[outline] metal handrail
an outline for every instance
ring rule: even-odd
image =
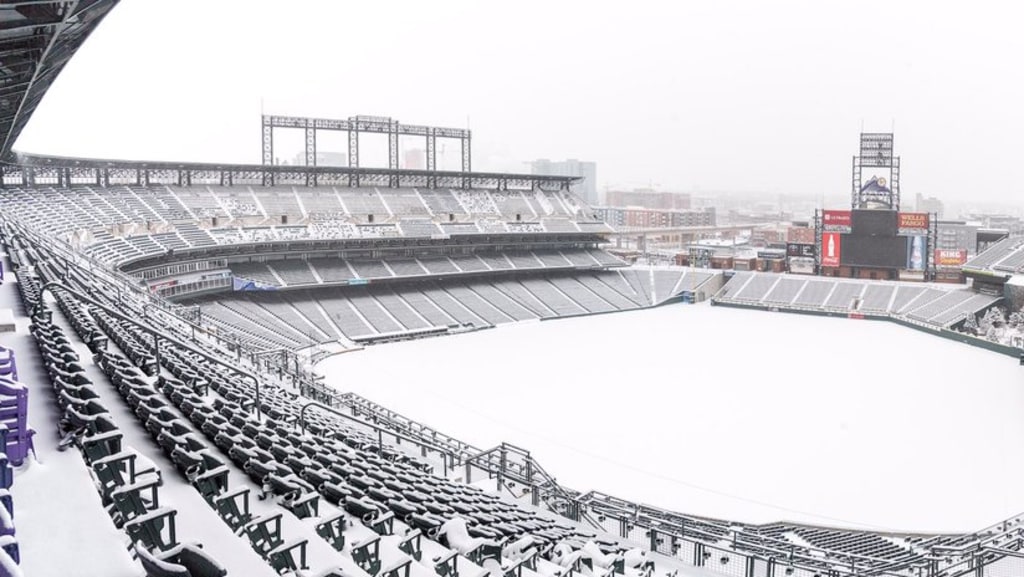
[[[305,434],[306,426],[306,413],[309,408],[315,407],[377,431],[378,437],[378,446],[382,451],[384,447],[383,433],[395,438],[407,441],[415,445],[432,450],[444,456],[443,462],[445,476],[447,476],[450,461],[454,464],[456,456],[444,448],[403,434],[345,413],[318,401],[309,401],[300,408],[298,421],[301,430]]]
[[[183,348],[208,360],[219,364],[245,377],[252,379],[255,387],[255,402],[257,419],[262,418],[261,407],[260,379],[252,372],[234,365],[206,352],[126,315],[58,281],[47,281],[40,289],[40,301],[36,306],[43,307],[42,296],[48,290],[52,293],[54,288],[61,289],[77,299],[99,308],[108,314],[122,321],[130,324],[151,335],[154,339],[154,344],[157,355],[157,365],[159,369],[159,343],[157,339],[164,339],[177,346]]]

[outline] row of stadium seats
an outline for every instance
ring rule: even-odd
[[[563,191],[470,189],[368,188],[326,187],[311,189],[301,187],[202,186],[182,187],[164,185],[99,187],[79,185],[69,189],[43,187],[10,189],[19,193],[24,203],[69,202],[79,213],[69,218],[109,223],[138,221],[169,222],[177,220],[216,217],[229,220],[248,217],[269,218],[287,215],[297,220],[306,218],[374,215],[381,219],[402,216],[415,216],[465,219],[469,217],[492,216],[509,221],[536,220],[548,217],[593,220],[584,214],[585,207],[570,194]]]
[[[684,290],[694,290],[714,276],[710,272],[679,269],[654,270],[623,269],[615,271],[593,271],[514,278],[432,281],[410,284],[343,288],[339,290],[314,289],[284,294],[256,291],[213,296],[196,301],[205,317],[230,327],[243,342],[265,346],[299,348],[343,338],[353,341],[385,335],[438,327],[484,327],[516,321],[637,309],[660,303]],[[650,301],[652,292],[657,294],[658,301]]]
[[[116,264],[139,257],[160,254],[168,251],[213,245],[251,244],[260,242],[415,237],[431,237],[439,235],[500,233],[585,232],[609,232],[604,225],[588,226],[584,223],[563,222],[547,220],[540,223],[506,223],[498,221],[482,221],[475,223],[433,223],[428,221],[400,222],[392,224],[355,224],[339,221],[318,221],[303,225],[239,226],[200,229],[193,223],[160,226],[126,227],[121,237],[102,230],[86,233],[82,231],[75,235],[75,244],[82,248],[83,252],[103,263]]]
[[[193,423],[200,422],[200,431],[236,462],[273,497],[297,516],[315,515],[325,507],[319,499],[342,506],[352,520],[372,530],[377,535],[352,544],[348,550],[358,565],[371,574],[398,575],[404,565],[421,560],[424,536],[450,549],[450,553],[433,559],[427,566],[443,575],[453,573],[458,554],[482,569],[495,563],[504,574],[522,574],[542,568],[562,572],[550,559],[568,563],[571,570],[582,571],[585,566],[619,573],[641,570],[648,573],[652,568],[637,551],[628,555],[636,568],[628,569],[621,547],[611,542],[595,541],[595,536],[506,502],[476,489],[427,474],[429,466],[344,424],[330,414],[314,411],[305,422],[311,434],[297,435],[287,427],[298,418],[298,404],[284,391],[273,388],[265,390],[261,407],[268,418],[265,423],[248,415],[253,399],[252,384],[230,377],[171,345],[162,347],[163,366],[175,375],[161,379],[162,388]],[[103,330],[125,349],[147,348],[148,340],[100,311],[91,311]],[[382,568],[379,549],[383,538],[393,536],[400,529],[397,547],[411,556],[393,567]],[[344,549],[343,524],[317,528],[340,549]],[[212,403],[199,397],[192,389],[200,381],[209,387]],[[144,350],[136,352],[140,363],[149,363]]]
[[[161,375],[144,335],[111,330],[111,318],[97,308],[86,309],[57,290],[57,302],[75,330],[94,352],[94,359],[113,387],[179,474],[198,492],[209,506],[209,516],[222,520],[228,528],[249,542],[254,552],[278,573],[306,568],[305,555],[307,539],[283,542],[279,515],[257,517],[250,511],[250,491],[248,487],[230,488],[228,462],[217,454],[217,449],[198,436],[186,419],[199,420],[195,411],[206,408],[203,388]],[[90,397],[90,417],[106,423],[103,441],[88,423],[74,437],[97,472],[97,482],[106,503],[111,503],[115,523],[125,526],[134,543],[139,560],[149,577],[212,577],[226,574],[226,570],[196,545],[178,543],[175,519],[181,516],[197,516],[197,510],[180,511],[167,506],[158,489],[168,480],[156,468],[140,472],[135,464],[137,455],[122,448],[120,434],[109,419],[97,397]],[[336,577],[342,573],[335,567],[321,574]]]
[[[107,507],[114,524],[123,529],[133,544],[140,563],[150,577],[222,577],[227,572],[197,544],[178,543],[175,521],[179,511],[160,501],[159,489],[163,481],[159,470],[140,467],[138,454],[122,444],[122,433],[110,417],[93,383],[86,374],[82,363],[62,329],[53,322],[50,312],[41,308],[42,298],[37,281],[28,275],[19,274],[19,286],[25,308],[33,312],[30,328],[49,376],[56,401],[62,415],[58,428],[66,434],[63,446],[74,445],[79,449],[94,479],[100,498]],[[97,350],[105,344],[105,338],[85,314],[63,307],[77,332],[91,336],[89,345]],[[0,560],[0,571],[6,566]]]
[[[28,452],[32,450],[32,436],[34,432],[27,426],[27,387],[18,381],[15,350],[0,346],[0,577],[20,577],[20,551],[16,536],[16,528],[14,520],[14,502],[11,490],[14,480],[14,472],[12,467],[21,465]],[[7,421],[13,421],[13,430],[7,425]]]
[[[349,260],[322,257],[261,262],[238,262],[228,264],[234,276],[255,281],[267,286],[300,286],[344,282],[356,279],[386,279],[435,275],[483,272],[495,270],[539,270],[555,268],[621,266],[626,263],[603,251],[580,249],[538,250],[517,252],[482,253],[456,257],[410,258],[389,258],[381,260]],[[670,294],[671,286],[664,286],[662,294]]]
[[[872,315],[891,315],[946,328],[963,320],[966,315],[980,313],[997,302],[999,297],[980,294],[971,290],[951,288],[941,289],[918,283],[895,283],[884,281],[833,279],[818,277],[804,278],[788,275],[753,272],[737,272],[713,298],[720,302],[838,313],[860,313]]]
[[[1001,240],[984,251],[966,262],[963,266],[964,269],[977,270],[1011,274],[1024,272],[1024,240],[1019,237],[1012,237]]]
[[[586,214],[583,206],[565,192],[531,191],[501,192],[502,198],[518,198],[525,204],[504,202],[505,207],[531,206],[529,198],[543,198],[549,210],[503,214],[490,199],[492,191],[431,191],[434,201],[446,194],[454,203],[439,203],[451,210],[434,214],[418,189],[269,189],[246,187],[204,187],[182,188],[164,186],[95,188],[85,186],[71,189],[46,188],[0,189],[0,200],[29,225],[43,233],[89,248],[89,254],[104,262],[118,262],[128,258],[214,243],[224,244],[270,240],[373,238],[393,236],[420,237],[460,234],[558,232],[607,232],[611,229]],[[209,226],[212,233],[196,232],[199,221]],[[302,201],[308,198],[317,212],[308,212]],[[387,205],[388,198],[397,203],[398,212]],[[460,197],[475,208],[467,209],[460,203]],[[417,201],[422,210],[412,210]]]

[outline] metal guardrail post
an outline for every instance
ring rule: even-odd
[[[383,450],[383,434],[387,434],[399,439],[407,441],[415,445],[428,448],[438,453],[442,458],[444,475],[447,476],[449,471],[449,458],[453,456],[444,448],[395,432],[376,424],[360,419],[317,401],[309,401],[300,408],[298,420],[301,432],[306,433],[306,413],[309,408],[315,407],[374,430],[378,433],[378,445]]]

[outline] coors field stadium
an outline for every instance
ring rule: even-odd
[[[1024,456],[1017,454],[1024,431],[1021,342],[992,340],[1024,305],[1024,240],[1005,237],[970,258],[938,248],[938,215],[901,209],[900,164],[891,133],[863,133],[853,159],[850,203],[817,210],[812,241],[758,257],[754,267],[699,258],[681,266],[629,264],[613,247],[616,233],[573,189],[579,178],[473,171],[472,131],[341,112],[334,118],[263,114],[259,157],[250,164],[138,161],[21,154],[11,147],[64,67],[118,0],[13,1],[0,4],[0,439],[0,576],[231,577],[663,577],[1007,577],[1024,575]],[[347,167],[318,166],[318,140],[328,133],[345,133]],[[274,139],[288,131],[302,135],[304,164],[277,165]],[[425,170],[400,169],[399,139],[422,141]],[[360,166],[366,133],[387,145],[387,168]],[[438,170],[441,143],[460,152],[460,170]]]

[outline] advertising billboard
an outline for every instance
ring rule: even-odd
[[[822,216],[822,225],[824,231],[833,232],[842,232],[849,233],[852,229],[851,210],[824,210]]]
[[[967,262],[967,251],[965,250],[935,249],[935,264],[939,267],[957,267],[961,266]]]
[[[789,265],[789,272],[795,274],[814,274],[815,270],[815,259],[808,257],[791,257],[788,259]]]
[[[826,232],[822,234],[821,265],[825,267],[836,267],[840,266],[841,254],[841,234],[837,232]]]
[[[926,237],[922,235],[918,235],[909,237],[907,244],[907,252],[906,269],[915,271],[924,270],[926,266]]]
[[[765,260],[774,259],[784,259],[787,255],[781,250],[766,249],[766,250],[757,251],[756,256],[757,259]]]
[[[900,212],[898,216],[898,234],[908,236],[926,235],[929,227],[929,215],[926,213],[908,213]]]
[[[814,257],[816,253],[814,244],[798,243],[787,243],[786,250],[787,256],[794,257]]]

